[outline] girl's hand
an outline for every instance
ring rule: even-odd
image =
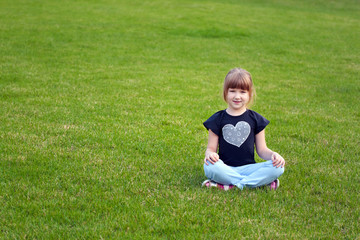
[[[204,163],[207,165],[209,165],[208,162],[210,162],[212,164],[216,163],[219,159],[219,155],[215,152],[206,152],[205,155]]]
[[[273,152],[271,157],[272,163],[273,161],[273,166],[278,168],[279,167],[283,168],[285,165],[285,161],[282,156],[275,152]]]

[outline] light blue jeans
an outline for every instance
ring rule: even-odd
[[[278,168],[274,167],[271,160],[264,162],[246,165],[238,167],[234,167],[226,165],[222,160],[220,160],[214,164],[209,163],[209,165],[204,164],[204,169],[206,177],[211,180],[218,183],[226,185],[234,185],[242,190],[244,187],[253,188],[258,187],[269,184],[282,175],[285,169],[280,167]]]

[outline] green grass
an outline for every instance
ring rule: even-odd
[[[74,1],[0,0],[0,238],[7,239],[264,239],[354,239],[360,236],[359,191],[359,136],[360,5],[358,1],[291,1],[279,0],[267,1],[223,0],[168,1],[162,0],[149,1],[81,0]],[[270,148],[281,153],[287,160],[286,172],[281,178],[281,186],[275,193],[267,190],[222,191],[203,189],[200,185],[205,178],[202,163],[208,135],[202,124],[211,114],[227,106],[221,99],[222,81],[229,69],[240,66],[251,72],[256,86],[257,98],[253,108],[271,121],[267,129],[267,143]]]

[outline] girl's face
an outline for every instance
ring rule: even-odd
[[[250,99],[249,91],[241,89],[233,88],[229,88],[227,94],[226,99],[227,105],[228,103],[229,110],[234,110],[232,111],[240,112],[245,111]]]

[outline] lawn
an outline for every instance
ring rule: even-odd
[[[0,239],[358,239],[360,234],[359,182],[360,92],[360,5],[358,0],[331,1],[259,0],[193,0],[173,1],[77,0],[73,1],[37,0],[0,0]],[[242,67],[252,73],[257,95],[253,109],[271,121],[266,131],[268,147],[284,155],[287,165],[278,190],[254,189],[224,191],[200,188],[205,178],[202,165],[207,142],[207,132],[201,123],[217,111],[227,107],[221,96],[222,82],[227,72],[234,67]]]

